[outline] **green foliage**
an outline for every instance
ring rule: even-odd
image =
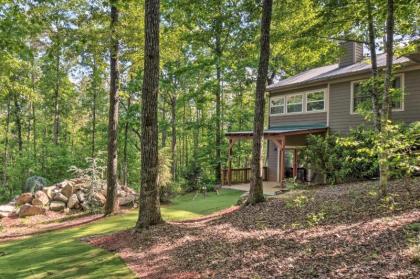
[[[322,175],[326,175],[329,183],[334,184],[349,181],[374,177],[378,175],[378,166],[379,162],[378,155],[381,151],[386,154],[385,158],[390,166],[391,175],[394,177],[404,177],[411,176],[414,172],[420,161],[418,152],[420,127],[418,122],[409,125],[397,124],[389,124],[383,127],[382,133],[377,133],[371,129],[366,127],[360,127],[351,131],[348,136],[326,135],[325,137],[321,136],[312,136],[308,138],[308,146],[303,150],[304,161],[307,167]]]

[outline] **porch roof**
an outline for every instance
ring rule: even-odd
[[[293,135],[306,134],[319,133],[327,131],[328,127],[323,123],[312,123],[314,124],[295,125],[291,125],[273,126],[263,131],[264,137],[273,136],[280,136]],[[229,132],[225,133],[225,136],[230,138],[241,137],[253,137],[253,131],[236,131],[234,132]]]

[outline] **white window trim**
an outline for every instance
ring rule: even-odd
[[[269,102],[270,100],[270,109],[269,107],[270,112],[270,116],[284,115],[286,111],[286,100],[285,96],[273,96],[275,97],[270,97]],[[272,106],[271,101],[271,99],[279,99],[282,98],[283,100],[283,113],[276,113],[272,114],[271,111]],[[278,107],[280,106],[276,106],[274,107]]]
[[[403,73],[399,74],[396,74],[395,77],[400,77],[401,83],[401,90],[403,91],[401,103],[401,108],[397,109],[392,109],[393,112],[400,112],[405,110],[405,104],[404,106],[405,100],[405,96],[404,92],[405,88],[405,74]],[[363,79],[359,80],[351,81],[350,87],[351,85],[350,92],[350,114],[353,115],[358,115],[360,114],[355,111],[354,110],[354,85],[355,83],[359,83],[364,81],[367,79]]]
[[[306,92],[305,94],[306,104],[305,106],[306,112],[323,112],[325,111],[326,103],[326,94],[325,90],[319,90],[311,92]],[[316,101],[308,101],[308,95],[315,93],[319,93],[317,92],[322,92],[323,94],[323,109],[321,110],[314,110],[308,111],[308,103],[312,103],[321,102],[320,100]]]
[[[285,112],[290,115],[293,114],[297,114],[304,113],[305,111],[305,107],[304,109],[305,104],[304,99],[304,94],[302,93],[299,93],[295,94],[287,95],[285,99],[286,103],[285,102],[286,107],[286,111]],[[297,96],[301,96],[301,103],[293,103],[290,105],[302,105],[302,110],[297,112],[289,112],[288,109],[288,98],[295,97]]]
[[[329,101],[328,102],[328,97],[326,93],[327,92],[327,88],[321,88],[319,89],[318,89],[289,94],[281,95],[274,96],[270,97],[270,116],[282,116],[293,115],[306,114],[321,113],[328,112],[327,105]],[[324,94],[324,110],[308,111],[307,110],[307,94],[313,93],[315,92],[323,92]],[[297,95],[302,95],[302,111],[300,112],[287,112],[287,98],[290,97],[295,96]],[[271,114],[271,99],[273,98],[284,98],[284,112],[282,113]]]

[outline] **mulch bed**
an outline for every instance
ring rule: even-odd
[[[397,181],[391,183],[391,197],[383,201],[376,196],[373,182],[350,184],[294,192],[262,204],[246,207],[206,219],[192,222],[165,223],[139,233],[125,231],[111,235],[94,237],[87,240],[90,244],[117,253],[140,278],[418,278],[420,268],[410,259],[406,228],[408,224],[420,222],[420,179],[411,180],[411,194]]]

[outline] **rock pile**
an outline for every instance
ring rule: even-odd
[[[24,217],[43,214],[48,210],[59,212],[82,211],[86,211],[93,207],[102,207],[105,205],[107,192],[106,185],[107,184],[103,183],[93,191],[90,181],[85,178],[76,178],[58,183],[54,185],[38,189],[33,193],[29,192],[23,193],[8,204],[0,206],[0,218],[16,214],[20,217]],[[134,207],[137,201],[137,193],[130,188],[123,186],[119,186],[117,194],[119,206]]]

